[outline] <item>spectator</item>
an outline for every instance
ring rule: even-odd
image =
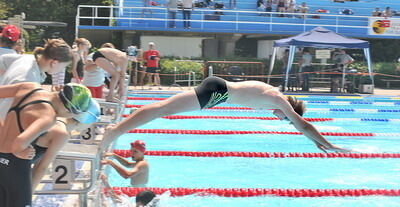
[[[285,12],[286,10],[286,0],[278,0],[277,7],[277,12]],[[283,17],[285,16],[282,14],[278,16]]]
[[[151,6],[151,0],[143,0],[143,7],[144,7],[146,8],[142,9],[142,17],[146,16],[145,15],[145,12],[147,12],[151,14],[154,12],[150,9],[147,9],[147,7]]]
[[[392,11],[390,7],[386,7],[386,8],[383,14],[384,17],[392,17],[393,15]]]
[[[265,11],[268,12],[272,12],[272,10],[273,0],[267,0],[266,7]],[[270,14],[267,15],[270,16]]]
[[[138,79],[139,83],[138,84],[142,86],[144,85],[144,79],[146,75],[146,67],[144,61],[144,53],[142,49],[138,49],[137,61],[138,61],[137,67],[136,69],[138,73]]]
[[[168,14],[168,21],[169,19],[168,26],[170,28],[176,28],[175,23],[176,16],[177,10],[177,0],[168,0],[167,6]]]
[[[156,196],[155,193],[149,190],[145,190],[138,193],[136,197],[136,206],[139,207],[144,207],[146,206],[153,207],[157,206],[157,203],[158,201]]]
[[[296,7],[296,5],[295,0],[289,0],[289,3],[287,8],[287,12],[290,13],[295,13]],[[289,15],[289,16],[293,17],[293,14]]]
[[[114,158],[125,167],[129,167],[133,168],[128,170],[109,159],[101,160],[102,164],[109,165],[115,169],[122,177],[126,179],[131,178],[131,185],[134,187],[145,187],[148,181],[149,170],[149,166],[148,162],[144,158],[144,154],[146,150],[146,146],[144,142],[140,140],[136,140],[136,141],[131,143],[131,153],[132,153],[131,157],[135,162],[131,162],[124,158],[114,153],[106,153],[104,156]]]
[[[349,64],[350,64],[355,61],[354,60],[350,55],[346,54],[346,51],[341,49],[338,53],[336,53],[333,57],[334,60],[337,64],[338,69],[341,71],[345,70]]]
[[[353,10],[349,9],[343,9],[341,13],[345,15],[353,15],[354,14]]]
[[[236,9],[236,0],[229,0],[229,8],[232,9]]]
[[[25,48],[24,50],[25,44],[23,39],[18,39],[16,43],[16,44],[11,48],[15,50],[17,54],[21,54],[21,55],[25,53]]]
[[[159,86],[159,89],[161,89],[160,86],[160,79],[159,74],[160,70],[159,67],[160,55],[159,51],[155,50],[155,46],[154,42],[149,42],[149,50],[144,52],[144,58],[146,62],[147,69],[146,70],[149,81],[152,82],[154,76],[154,85]]]
[[[309,8],[306,3],[307,2],[302,2],[302,4],[298,7],[300,8],[298,8],[300,13],[308,13],[309,9]],[[302,18],[305,18],[305,15],[303,15]]]
[[[372,12],[372,16],[377,17],[381,17],[383,13],[382,12],[379,7],[376,7],[374,11]]]
[[[191,16],[191,12],[193,9],[193,4],[192,0],[182,0],[182,10],[183,14],[184,26],[185,29],[189,29],[191,28],[190,23]]]
[[[7,54],[16,54],[16,51],[12,49],[14,48],[17,43],[19,39],[20,41],[21,36],[21,32],[19,28],[13,25],[8,25],[3,28],[1,33],[0,49],[0,55]]]
[[[260,12],[265,12],[266,10],[266,4],[265,6],[264,0],[257,0],[257,10]],[[261,16],[264,14],[262,13],[258,14]]]
[[[312,70],[312,65],[311,67],[312,60],[312,56],[310,53],[308,48],[304,48],[306,49],[303,49],[303,54],[299,62],[299,67],[300,65],[299,72],[301,73],[299,77],[299,83],[302,88],[302,91],[308,91],[309,89],[308,74],[301,74],[304,72],[311,72]]]

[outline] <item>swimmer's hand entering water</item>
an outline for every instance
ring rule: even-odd
[[[353,151],[348,149],[343,148],[333,145],[329,147],[324,146],[318,143],[317,146],[319,149],[326,153],[329,153],[326,151],[330,150],[328,151],[333,151],[337,153],[349,153]]]

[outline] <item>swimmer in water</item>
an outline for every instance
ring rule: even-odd
[[[200,110],[206,108],[210,108],[218,104],[225,102],[263,110],[270,109],[274,110],[273,114],[282,120],[287,120],[291,122],[297,130],[301,132],[307,137],[320,149],[325,152],[329,150],[336,152],[349,152],[349,150],[336,146],[332,144],[322,136],[316,128],[302,117],[305,111],[305,106],[303,102],[291,96],[286,97],[276,88],[263,82],[255,81],[229,82],[223,79],[216,77],[208,77],[197,87],[193,90],[178,94],[162,101],[146,105],[133,112],[130,116],[114,126],[107,127],[101,146],[103,149],[120,136],[130,130],[136,128],[153,120],[161,117],[179,113]]]
[[[134,187],[145,187],[148,181],[149,173],[149,166],[148,162],[144,158],[144,154],[146,150],[146,146],[144,142],[140,140],[136,140],[136,141],[131,143],[131,147],[132,159],[135,162],[131,162],[124,158],[114,153],[106,153],[105,156],[114,158],[125,167],[121,166],[115,162],[109,159],[102,160],[102,164],[109,165],[115,169],[120,175],[126,179],[131,178],[131,185]],[[128,170],[123,167],[133,168]]]

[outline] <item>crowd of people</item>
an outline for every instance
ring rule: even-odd
[[[257,0],[257,10],[261,12],[270,12],[291,13],[308,13],[309,9],[309,8],[306,3],[307,2],[303,2],[299,5],[296,4],[296,0]],[[284,17],[285,15],[280,13],[279,17]]]

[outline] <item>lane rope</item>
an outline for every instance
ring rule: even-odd
[[[342,108],[308,108],[307,111],[312,112],[320,112],[318,113],[325,112],[347,112],[366,113],[378,113],[385,112],[396,113],[400,113],[400,109],[362,109]],[[221,107],[215,106],[215,107],[203,109],[204,110],[235,110],[252,111],[250,110],[257,111],[264,111],[262,110],[256,110],[252,108],[246,107]],[[139,108],[145,105],[142,105],[126,104],[125,107],[128,108]],[[273,109],[266,109],[269,110],[275,110]]]
[[[161,118],[174,120],[185,119],[242,119],[261,120],[280,120],[279,118],[275,117],[260,117],[238,116],[196,116],[176,115],[172,115],[170,116],[166,116]],[[400,122],[400,119],[396,119],[376,118],[303,118],[307,121],[312,122],[316,122],[337,121],[358,121],[377,122]],[[125,114],[121,116],[125,118],[130,116],[128,115],[130,114]]]
[[[143,133],[166,134],[187,134],[210,135],[217,135],[240,134],[278,134],[283,135],[281,134],[294,135],[302,135],[302,132],[275,131],[252,131],[230,130],[192,130],[172,129],[135,129],[128,132],[129,133]],[[364,137],[385,136],[400,136],[400,133],[362,133],[342,132],[319,132],[325,136],[359,136]]]
[[[295,197],[343,197],[374,196],[400,196],[400,189],[276,189],[254,188],[148,188],[126,187],[113,187],[112,190],[117,193],[122,193],[130,197],[134,197],[140,192],[146,190],[150,190],[157,194],[162,194],[168,191],[171,192],[171,196],[183,196],[195,194],[199,196],[204,196],[215,195],[223,197],[245,197],[264,196]]]
[[[304,100],[305,103],[314,104],[318,104],[337,105],[365,105],[384,106],[396,106],[400,105],[400,102],[383,102],[363,101],[317,101],[319,100],[310,101]],[[132,100],[149,101],[157,101],[166,100],[167,98],[147,97],[128,97],[128,100]]]
[[[400,158],[400,153],[306,153],[292,152],[288,153],[280,152],[254,152],[216,151],[212,152],[188,151],[146,151],[144,155],[153,156],[175,156],[198,157],[233,157],[256,158],[345,158],[360,159],[383,158]],[[112,151],[118,155],[126,158],[132,156],[131,150],[126,150],[116,149]]]

